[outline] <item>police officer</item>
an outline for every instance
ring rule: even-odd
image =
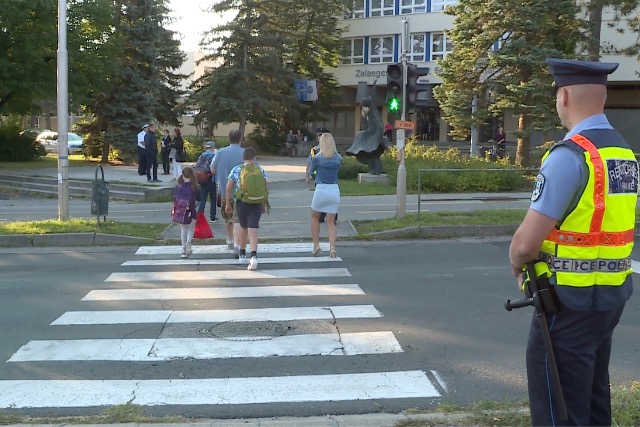
[[[546,261],[537,265],[548,279],[559,300],[559,312],[547,315],[548,329],[552,340],[569,420],[560,421],[539,324],[534,318],[530,331],[526,359],[532,425],[611,425],[611,411],[608,368],[613,333],[632,290],[630,257],[633,243],[638,181],[638,166],[633,153],[623,138],[610,124],[604,114],[607,75],[615,71],[619,64],[548,58],[547,62],[554,80],[556,89],[556,109],[563,125],[569,131],[564,140],[554,145],[545,156],[532,193],[530,209],[513,237],[509,251],[512,273],[521,280],[521,273],[525,263],[536,260]]]

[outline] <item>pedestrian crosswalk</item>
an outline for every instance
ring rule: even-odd
[[[260,268],[257,272],[239,268],[224,246],[194,246],[192,258],[181,259],[179,246],[144,246],[135,251],[135,259],[124,262],[100,284],[95,284],[80,300],[83,310],[64,312],[50,324],[52,338],[65,335],[59,331],[71,330],[72,339],[33,339],[16,350],[6,363],[27,365],[73,363],[79,369],[85,364],[93,364],[90,373],[103,372],[95,378],[89,375],[55,375],[50,378],[0,381],[0,408],[84,408],[129,403],[148,406],[189,405],[230,405],[359,401],[402,399],[434,399],[446,392],[446,384],[436,371],[388,369],[391,358],[404,352],[394,333],[379,326],[384,314],[367,302],[367,296],[359,284],[347,283],[353,279],[341,258],[310,257],[311,245],[302,243],[260,245]],[[251,360],[251,371],[215,373],[206,378],[197,375],[192,378],[163,376],[162,364],[227,360]],[[269,371],[263,363],[282,357],[300,366],[295,373]],[[339,362],[358,357],[386,357],[377,369]],[[141,375],[138,371],[126,372],[131,363],[160,367],[153,375]],[[357,322],[358,328],[344,328],[343,323]],[[317,373],[317,363],[324,365],[323,373]],[[104,368],[96,371],[96,363]]]

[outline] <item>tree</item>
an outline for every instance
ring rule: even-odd
[[[56,0],[35,0],[26,2],[21,0],[3,0],[0,10],[0,69],[0,113],[27,113],[35,108],[38,101],[55,93],[57,23]]]
[[[251,121],[263,128],[281,132],[292,124],[320,118],[335,100],[338,93],[338,86],[333,76],[325,72],[325,68],[336,66],[341,53],[340,33],[336,11],[342,10],[342,0],[311,1],[305,0],[293,2],[286,0],[225,0],[215,4],[211,12],[218,13],[237,11],[235,18],[229,23],[215,27],[205,35],[202,45],[212,52],[203,59],[219,61],[220,65],[195,83],[195,90],[190,102],[199,107],[200,112],[195,118],[196,125],[205,123],[210,127],[214,127],[219,123],[239,122],[243,134],[247,122]],[[293,84],[295,78],[319,80],[321,89],[320,103],[304,105],[297,102]]]
[[[462,0],[459,4],[447,9],[447,13],[455,16],[453,28],[447,34],[453,45],[453,51],[441,62],[443,83],[434,91],[444,114],[444,119],[454,127],[450,135],[460,139],[466,138],[471,124],[482,125],[491,117],[500,117],[506,111],[513,111],[518,117],[516,164],[527,167],[529,160],[530,135],[536,131],[549,129],[557,123],[551,89],[553,83],[544,60],[548,57],[565,57],[573,55],[579,35],[578,30],[580,22],[576,17],[577,11],[574,1],[569,0]],[[476,112],[472,114],[471,105],[474,95],[479,100]]]
[[[135,137],[142,124],[156,119],[166,124],[178,125],[178,113],[176,109],[180,97],[179,81],[183,77],[176,72],[184,60],[184,55],[179,49],[179,41],[173,37],[173,32],[164,28],[167,18],[168,11],[165,0],[116,0],[116,12],[113,24],[115,30],[109,40],[118,52],[112,57],[114,72],[106,82],[102,92],[96,94],[92,103],[86,109],[94,118],[83,128],[90,134],[89,141],[99,145],[102,150],[102,161],[107,162],[110,154],[128,160],[135,159]]]
[[[588,59],[598,61],[602,52],[621,53],[629,55],[638,55],[640,52],[640,40],[638,35],[640,28],[640,20],[638,16],[637,9],[640,4],[640,0],[590,0],[581,6],[586,14],[586,37],[587,41],[585,49]],[[636,41],[628,46],[617,46],[613,44],[602,46],[601,34],[603,21],[603,13],[606,8],[613,14],[613,19],[608,25],[616,27],[618,32],[629,31],[637,35]]]

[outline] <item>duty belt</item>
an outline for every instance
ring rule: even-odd
[[[552,272],[581,273],[588,273],[599,272],[614,273],[625,272],[631,268],[631,258],[629,257],[622,259],[597,259],[585,260],[570,258],[563,258],[557,257],[544,253],[540,253],[540,260],[546,262]]]

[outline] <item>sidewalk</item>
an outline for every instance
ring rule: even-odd
[[[260,232],[261,239],[301,240],[310,241],[310,206],[314,188],[304,182],[306,163],[305,158],[273,157],[259,157],[260,162],[267,172],[270,188],[271,214],[262,218]],[[422,211],[506,208],[528,208],[530,193],[467,193],[463,194],[422,194]],[[394,217],[398,198],[394,195],[378,196],[345,196],[341,198],[338,226],[338,238],[355,237],[357,233],[351,222],[355,220],[371,220]],[[134,203],[110,200],[107,219],[118,221],[161,224],[167,227],[162,234],[162,239],[179,240],[180,236],[179,227],[170,221],[171,202],[149,203]],[[15,221],[54,219],[58,217],[58,199],[39,198],[0,194],[0,220]],[[141,239],[123,237],[118,239],[95,233],[83,233],[74,235],[49,236],[0,236],[0,246],[69,246],[74,240],[83,245],[120,244],[139,244]],[[147,186],[174,187],[175,183],[170,181],[171,176],[159,176],[164,182],[147,185],[146,176],[138,176],[136,166],[116,166],[104,165],[105,179],[113,183],[128,183]],[[457,227],[431,230],[421,227],[422,236],[436,238],[466,236],[492,236],[512,233],[512,229],[481,228],[477,227]],[[92,219],[89,199],[72,197],[69,203],[71,217]],[[70,168],[70,178],[93,180],[96,168],[92,166]],[[39,169],[35,170],[14,171],[17,173],[53,177],[57,175],[57,169]],[[211,224],[215,239],[224,239],[226,234],[223,221]],[[418,195],[407,195],[407,214],[418,210]],[[398,232],[394,231],[377,237],[398,238]],[[321,237],[326,239],[326,227],[321,227]],[[210,206],[208,202],[205,210],[208,217]],[[400,234],[408,235],[405,229]],[[217,215],[221,216],[218,208]]]

